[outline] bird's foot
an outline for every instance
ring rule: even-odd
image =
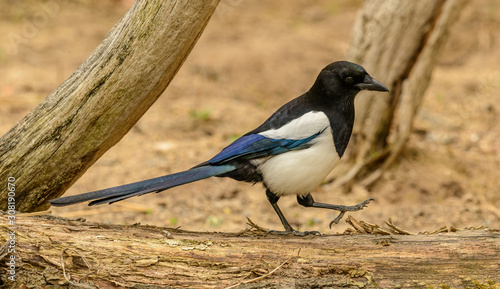
[[[290,230],[282,231],[270,230],[266,233],[265,237],[266,236],[270,234],[275,235],[291,235],[303,237],[304,236],[312,235],[321,236],[322,234],[318,231],[302,231]]]
[[[339,222],[347,211],[357,211],[361,210],[366,207],[371,201],[375,201],[374,200],[373,198],[370,198],[356,205],[350,206],[338,206],[340,207],[336,210],[340,211],[340,213],[335,219],[331,221],[329,225],[330,229],[334,223],[336,224],[340,223]]]

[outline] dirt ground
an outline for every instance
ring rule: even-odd
[[[334,61],[344,59],[348,50],[353,22],[363,1],[289,1],[223,0],[201,38],[182,68],[163,95],[126,136],[103,156],[66,194],[70,195],[160,176],[189,168],[211,157],[237,137],[259,125],[278,107],[307,90],[323,67]],[[357,189],[345,194],[327,183],[312,193],[318,201],[340,204],[354,204],[371,197],[377,199],[364,210],[352,214],[355,218],[378,224],[389,218],[407,230],[417,232],[434,230],[442,226],[500,228],[500,57],[500,8],[496,0],[480,0],[469,3],[459,21],[453,28],[450,40],[442,54],[406,150],[399,160],[370,191]],[[61,0],[31,1],[6,1],[0,12],[0,136],[6,132],[71,74],[102,40],[114,24],[124,13],[133,1]],[[122,224],[140,223],[202,231],[239,231],[245,229],[246,216],[263,227],[281,229],[281,223],[268,203],[262,186],[215,178],[108,206],[90,207],[83,205],[51,209],[54,215],[69,217],[84,217],[91,221]],[[293,225],[305,230],[317,230],[327,233],[342,232],[347,227],[343,221],[330,231],[327,224],[337,215],[333,212],[304,208],[296,204],[294,197],[280,199],[280,206]]]

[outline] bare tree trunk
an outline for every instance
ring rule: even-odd
[[[11,288],[41,288],[45,286],[59,288],[223,288],[245,282],[252,288],[426,288],[430,285],[440,288],[458,288],[498,288],[493,285],[487,286],[489,276],[498,283],[500,258],[500,232],[493,230],[464,230],[452,233],[427,234],[407,235],[376,235],[365,233],[375,226],[358,222],[352,224],[365,234],[322,236],[301,238],[273,236],[261,237],[267,232],[257,228],[238,234],[204,233],[188,232],[174,229],[148,226],[104,225],[73,220],[45,217],[23,217],[19,214],[16,219],[14,253],[0,254],[0,267],[7,272],[0,275],[0,282]],[[0,226],[0,245],[6,243],[10,246],[10,227]],[[0,216],[0,224],[8,224],[7,216]],[[475,286],[475,280],[483,286]],[[407,233],[397,228],[403,234]]]
[[[356,111],[356,120],[350,147],[345,157],[348,161],[334,172],[333,176],[339,176],[336,180],[336,184],[340,185],[356,179],[363,185],[370,185],[388,168],[402,151],[410,133],[415,116],[422,102],[422,98],[430,80],[433,69],[440,51],[446,41],[451,26],[468,0],[431,0],[411,1],[389,0],[367,0],[355,23],[354,34],[348,58],[363,65],[369,71],[390,88],[390,95],[370,94],[357,98]]]
[[[137,0],[125,15],[114,27],[101,44],[67,80],[0,139],[0,181],[2,188],[7,188],[7,182],[14,183],[16,210],[23,211],[43,210],[49,207],[48,201],[61,195],[101,156],[122,138],[163,92],[181,66],[201,34],[218,4],[218,0],[179,1]],[[7,191],[2,189],[0,196],[0,209],[6,210],[8,202]]]

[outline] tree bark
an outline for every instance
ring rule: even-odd
[[[61,196],[95,161],[122,138],[163,92],[181,66],[201,34],[218,4],[218,0],[202,1],[187,1],[137,0],[125,15],[114,27],[99,46],[67,80],[0,139],[0,181],[4,189],[9,181],[15,185],[16,211],[34,211],[49,208],[48,200]],[[8,202],[7,190],[2,190],[0,197],[0,209],[6,210]]]
[[[387,233],[392,235],[359,234],[349,235],[331,235],[303,237],[268,236],[258,227],[237,234],[225,233],[198,233],[158,227],[136,225],[130,226],[87,223],[81,220],[69,220],[50,216],[26,217],[17,215],[14,230],[7,224],[0,227],[0,244],[5,243],[11,231],[15,231],[15,272],[9,272],[10,253],[3,256],[0,265],[6,272],[0,276],[0,280],[11,288],[58,286],[54,288],[166,288],[176,287],[205,288],[223,288],[242,283],[241,288],[334,288],[338,287],[357,288],[428,288],[428,284],[440,289],[443,283],[450,287],[491,288],[495,287],[474,287],[474,281],[487,285],[489,276],[498,283],[500,256],[500,230],[464,230],[451,233],[398,235],[392,233],[408,234],[397,226],[392,230],[379,230],[375,226],[361,222],[352,223],[357,231]],[[9,224],[6,216],[0,216],[0,223]],[[11,273],[15,273],[15,282],[8,279]]]
[[[382,95],[368,92],[356,98],[356,119],[350,146],[345,156],[346,162],[334,172],[337,185],[345,184],[353,180],[358,180],[363,185],[370,185],[390,166],[401,152],[409,137],[414,119],[422,102],[423,96],[429,83],[431,75],[440,51],[447,39],[451,27],[468,0],[425,0],[419,1],[379,0],[368,0],[357,18],[354,29],[354,34],[348,59],[361,64],[374,76],[389,87],[391,93]]]

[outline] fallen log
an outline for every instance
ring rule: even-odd
[[[190,232],[178,229],[143,225],[108,225],[96,223],[88,223],[83,219],[66,219],[48,215],[29,217],[18,215],[13,225],[6,216],[0,216],[1,229],[0,240],[15,249],[14,253],[3,252],[1,266],[5,272],[0,280],[11,288],[40,288],[44,286],[51,288],[161,288],[182,287],[231,288],[236,285],[240,288],[334,288],[338,287],[357,288],[428,288],[445,286],[475,288],[499,288],[500,256],[500,230],[458,230],[454,232],[431,234],[412,234],[403,230],[404,235],[395,235],[401,229],[389,222],[389,228],[373,230],[369,229],[378,226],[348,218],[352,222],[356,222],[355,228],[364,226],[365,234],[360,234],[358,229],[349,230],[350,234],[297,237],[265,235],[265,230],[252,223],[250,228],[238,233]],[[10,255],[14,256],[15,272],[9,272]],[[15,233],[14,244],[11,240],[11,232]]]

